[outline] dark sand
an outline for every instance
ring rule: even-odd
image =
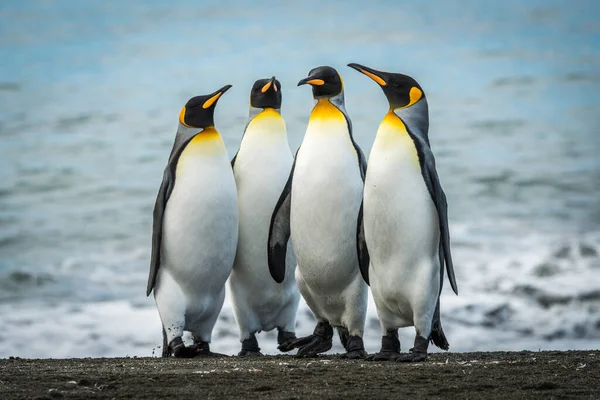
[[[502,398],[535,399],[564,398],[600,398],[600,351],[573,351],[569,352],[543,352],[441,353],[432,355],[426,363],[408,364],[389,362],[349,361],[330,356],[308,359],[297,359],[292,356],[280,356],[257,358],[222,357],[189,359],[131,358],[89,359],[46,359],[42,360],[8,359],[0,360],[0,399],[63,398],[99,399],[142,398],[211,398],[323,399],[386,398]]]

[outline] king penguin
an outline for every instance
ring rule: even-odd
[[[380,85],[389,103],[389,110],[380,125],[369,157],[369,167],[365,180],[363,218],[364,232],[370,263],[361,261],[361,272],[370,285],[382,329],[382,344],[380,352],[373,357],[377,360],[393,360],[413,362],[426,360],[429,341],[446,351],[449,345],[442,329],[440,318],[440,300],[445,264],[452,290],[458,295],[450,249],[446,196],[441,186],[428,136],[429,119],[427,101],[422,87],[410,76],[379,71],[353,63],[348,65],[369,77]],[[407,354],[401,355],[397,328],[414,326],[416,331],[414,346]]]
[[[214,110],[218,100],[231,86],[227,85],[211,94],[191,98],[180,112],[178,129],[154,207],[151,264],[147,290],[147,296],[154,290],[155,299],[163,327],[163,356],[189,357],[212,354],[209,349],[212,331],[224,302],[226,281],[231,272],[235,256],[238,236],[238,211],[236,187],[225,145],[219,133],[214,126]],[[194,344],[186,348],[182,340],[184,330],[191,332]]]
[[[368,300],[368,289],[360,273],[356,250],[358,241],[362,241],[362,237],[357,237],[357,218],[361,205],[366,164],[362,151],[353,139],[350,119],[345,110],[342,78],[334,68],[323,66],[311,70],[308,77],[299,81],[298,85],[311,84],[315,104],[312,110],[304,139],[296,155],[290,176],[279,199],[272,218],[269,239],[269,267],[273,278],[278,282],[285,279],[285,264],[287,244],[290,235],[297,260],[296,279],[300,292],[317,319],[317,324],[312,335],[298,339],[281,350],[299,349],[297,355],[309,357],[327,351],[332,347],[333,327],[337,328],[340,339],[346,351],[344,356],[350,358],[362,358],[366,356],[362,339]]]
[[[241,349],[240,356],[262,356],[255,334],[261,331],[279,330],[277,340],[280,346],[296,339],[295,332],[296,314],[300,297],[294,276],[295,262],[293,250],[288,249],[285,267],[285,281],[277,284],[270,276],[267,257],[267,243],[272,213],[289,176],[293,161],[293,156],[289,147],[285,122],[280,113],[282,95],[280,82],[273,77],[269,79],[260,79],[255,82],[250,93],[250,116],[238,151],[232,162],[237,189],[240,222],[237,252],[229,284],[235,317],[240,331]]]

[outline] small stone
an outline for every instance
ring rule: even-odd
[[[77,382],[72,380],[73,381],[70,381],[66,382],[65,386],[68,388],[72,388],[77,386],[78,384]]]

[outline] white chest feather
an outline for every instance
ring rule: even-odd
[[[356,222],[362,196],[363,185],[358,162],[358,157],[350,138],[347,123],[343,114],[327,101],[318,103],[312,113],[304,140],[297,156],[292,189],[291,226],[291,236],[301,272],[305,279],[310,279],[310,275],[315,275],[324,280],[343,277],[342,271],[353,274],[356,263]]]
[[[248,267],[256,267],[264,269],[266,278],[271,279],[266,268],[267,262],[267,249],[268,231],[272,214],[276,204],[289,176],[293,161],[293,157],[288,144],[285,123],[281,116],[274,109],[267,109],[256,116],[248,125],[235,161],[234,172],[237,187],[240,222],[240,233],[236,263],[243,263]]]
[[[214,283],[215,287],[222,286],[230,272],[236,247],[238,230],[238,218],[237,199],[234,180],[223,141],[217,131],[205,131],[193,138],[183,151],[177,164],[175,185],[166,206],[163,229],[161,268],[167,268],[181,284],[192,284],[210,276],[210,284]]]
[[[439,238],[439,231],[436,210],[423,178],[415,145],[401,120],[390,112],[380,125],[374,145],[370,153],[364,192],[364,212],[365,234],[371,258],[374,265],[394,265],[398,268],[414,265],[422,260],[437,257]]]

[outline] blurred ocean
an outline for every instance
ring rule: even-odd
[[[430,138],[449,203],[452,239],[460,296],[453,296],[446,281],[442,302],[442,320],[453,351],[600,348],[600,10],[598,1],[511,0],[499,1],[316,1],[181,1],[3,0],[0,6],[0,327],[0,357],[150,356],[160,354],[161,327],[153,299],[144,297],[149,264],[152,208],[175,133],[179,109],[193,95],[209,93],[226,84],[234,85],[217,106],[216,123],[233,157],[248,117],[248,93],[255,79],[276,75],[283,85],[283,109],[293,151],[300,144],[313,102],[309,89],[295,86],[316,65],[333,65],[345,79],[347,109],[353,121],[356,139],[367,155],[387,105],[381,90],[370,80],[345,66],[349,61],[412,75],[421,83],[428,97],[431,116]],[[214,333],[213,350],[233,354],[239,346],[231,305],[227,301]],[[371,303],[366,328],[367,351],[378,351],[380,341],[376,310]],[[302,303],[298,316],[298,334],[307,334],[314,328],[310,310]],[[263,351],[275,353],[275,333],[258,336]],[[412,346],[413,328],[402,330],[403,350]]]

